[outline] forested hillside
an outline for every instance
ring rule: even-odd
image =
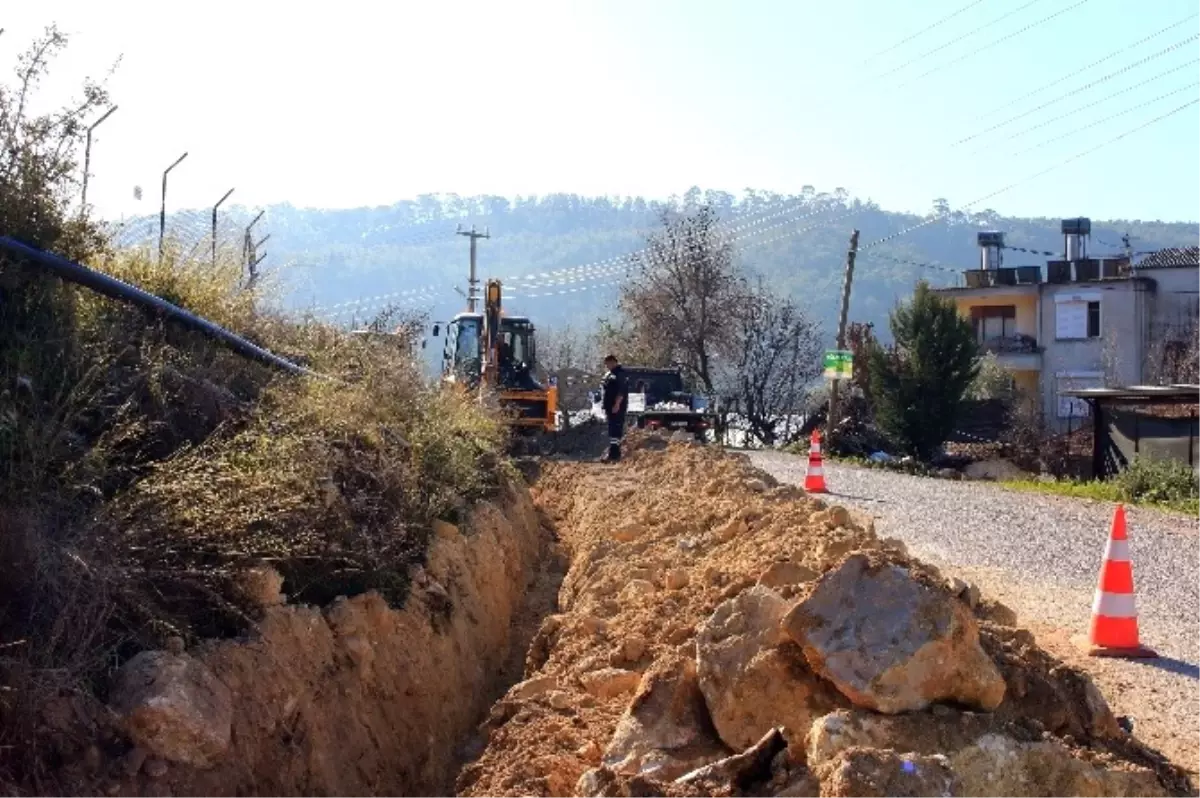
[[[479,276],[504,278],[513,310],[531,313],[544,327],[570,323],[583,328],[610,310],[623,269],[617,258],[640,248],[662,205],[639,198],[586,197],[562,194],[540,197],[462,197],[453,194],[421,197],[387,207],[329,210],[271,206],[255,228],[255,239],[269,233],[263,267],[283,280],[285,305],[324,314],[338,312],[340,321],[363,321],[391,302],[428,311],[437,319],[461,309],[467,276],[468,240],[454,234],[456,226],[488,228],[492,238],[479,241]],[[849,232],[859,227],[863,245],[942,215],[940,219],[861,253],[855,277],[850,318],[885,326],[888,311],[922,276],[936,285],[951,285],[978,262],[975,234],[981,228],[1006,232],[1005,265],[1042,264],[1047,256],[1017,249],[1057,252],[1063,248],[1058,219],[1008,218],[989,210],[953,213],[942,200],[933,200],[927,216],[885,211],[870,201],[850,198],[841,190],[823,194],[807,188],[801,195],[783,195],[747,189],[740,195],[695,189],[672,201],[685,204],[710,203],[717,211],[737,246],[743,266],[804,303],[830,336],[833,332]],[[1123,234],[1129,233],[1135,251],[1196,243],[1197,223],[1093,219],[1092,249],[1095,254],[1120,254]],[[187,211],[168,216],[168,234],[187,248],[209,247],[209,212]],[[221,214],[221,247],[241,248],[241,229],[253,216],[237,206]],[[131,220],[116,234],[119,243],[154,242],[158,218]],[[1063,209],[1063,216],[1088,215],[1085,206]]]

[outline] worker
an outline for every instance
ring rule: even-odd
[[[609,448],[603,460],[612,463],[618,462],[621,457],[620,443],[623,437],[626,416],[628,396],[628,388],[624,371],[615,355],[609,353],[603,361],[607,371],[602,381],[602,408],[606,416],[609,436]]]

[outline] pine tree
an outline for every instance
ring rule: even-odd
[[[979,350],[970,323],[959,316],[953,303],[932,292],[925,281],[918,284],[911,300],[897,307],[889,316],[894,344],[886,349],[876,344],[872,347],[869,357],[870,384],[878,426],[906,452],[926,461],[933,457],[953,431],[959,419],[967,392],[978,371]]]

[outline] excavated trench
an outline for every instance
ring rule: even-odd
[[[173,756],[110,743],[114,757],[90,783],[108,795],[499,795],[863,794],[871,783],[891,794],[1188,794],[1189,786],[1163,758],[1122,733],[1090,681],[1042,653],[1003,607],[974,596],[971,611],[936,572],[908,559],[901,544],[876,539],[869,520],[777,485],[740,458],[651,436],[633,436],[628,460],[617,467],[571,463],[522,464],[528,482],[477,508],[461,527],[438,523],[425,566],[416,571],[405,607],[393,610],[375,593],[337,601],[322,609],[271,603],[253,639],[212,643],[160,656],[193,663],[209,676],[164,685],[141,730],[175,752]],[[990,658],[998,669],[988,689],[1008,686],[1005,701],[993,712],[969,712],[954,703],[899,717],[861,709],[832,686],[837,674],[814,674],[800,647],[779,637],[781,611],[813,599],[817,584],[833,586],[856,550],[920,576],[928,600],[979,631],[970,655]],[[163,702],[177,709],[171,730],[159,723]],[[986,776],[1002,764],[1010,779],[993,784]],[[711,764],[697,777],[678,782],[682,775]]]

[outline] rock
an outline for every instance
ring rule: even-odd
[[[212,766],[229,747],[231,737],[232,699],[230,692],[201,662],[185,654],[177,655],[162,651],[145,651],[136,656],[118,670],[109,703],[133,742],[156,756],[172,761],[203,768]]]
[[[880,543],[882,549],[893,551],[903,556],[908,556],[908,551],[906,544],[901,540],[897,538],[884,538]]]
[[[951,577],[947,582],[947,588],[953,595],[960,598],[964,598],[968,588],[968,583],[957,577]]]
[[[1010,608],[996,600],[981,598],[974,608],[977,617],[1001,626],[1016,627],[1018,623],[1017,614]]]
[[[166,642],[166,649],[169,653],[177,655],[185,653],[186,648],[183,638],[177,635],[171,635]]]
[[[640,579],[632,579],[627,582],[618,595],[618,601],[626,605],[633,603],[646,596],[653,595],[657,590],[654,584],[648,580]]]
[[[936,473],[939,478],[953,480],[960,480],[963,478],[963,474],[954,468],[941,468]]]
[[[698,686],[695,662],[678,655],[661,659],[644,676],[632,701],[622,717],[604,754],[603,763],[618,774],[640,775],[667,780],[674,779],[704,764],[722,758],[726,753],[720,742],[712,737],[703,695]]]
[[[799,647],[785,640],[779,625],[787,610],[787,603],[777,594],[764,586],[754,586],[722,604],[697,628],[696,651],[699,684],[714,725],[722,741],[735,750],[743,750],[753,745],[773,728],[782,727],[788,740],[802,740],[815,719],[845,702],[810,670]]]
[[[861,552],[848,558],[836,569],[824,575],[807,598],[794,606],[782,623],[785,631],[802,648],[808,664],[855,704],[887,714],[920,709],[936,701],[949,700],[987,710],[995,709],[1005,697],[1005,681],[979,643],[978,623],[965,605],[939,590],[916,579],[909,570],[887,562],[874,562]]]
[[[581,626],[587,634],[595,634],[605,632],[607,628],[607,622],[593,615],[589,615],[584,617],[581,621]]]
[[[579,758],[593,765],[598,765],[601,761],[603,752],[598,743],[594,740],[588,740],[584,745],[577,749],[576,754]]]
[[[569,695],[563,691],[551,690],[546,695],[547,701],[553,709],[562,710],[568,709],[571,705],[571,701]]]
[[[815,580],[819,576],[817,572],[803,565],[790,562],[775,562],[758,577],[757,584],[770,588],[777,588],[787,585],[801,584]]]
[[[944,796],[961,794],[954,773],[943,756],[902,755],[893,750],[856,748],[841,752],[836,758],[813,770],[819,782],[821,796]],[[1003,792],[989,791],[984,795],[1003,795]]]
[[[755,579],[751,577],[747,577],[743,576],[735,579],[726,586],[722,591],[720,597],[722,601],[732,599],[747,589],[755,585]]]
[[[1101,764],[1084,761],[1074,756],[1070,750],[1056,741],[1020,742],[1009,737],[994,734],[981,737],[972,745],[961,750],[950,757],[950,766],[956,774],[965,795],[1041,796],[1046,795],[1075,796],[1163,796],[1168,794],[1154,772],[1147,768],[1125,764],[1122,770],[1104,768]]]
[[[676,568],[667,572],[665,579],[665,585],[668,590],[679,590],[688,586],[690,579],[688,572],[685,568]]]
[[[615,540],[621,542],[630,542],[644,535],[646,531],[645,525],[638,522],[629,522],[615,529],[611,533],[611,537]]]
[[[647,649],[647,641],[641,634],[630,634],[624,641],[623,646],[623,653],[626,660],[631,663],[635,663],[639,661],[645,653]]]
[[[851,517],[849,511],[844,507],[839,505],[835,505],[828,508],[826,512],[830,522],[835,527],[844,527],[849,525],[851,521]]]
[[[817,551],[819,561],[827,566],[836,563],[849,553],[857,548],[857,541],[847,536],[839,536],[826,539],[819,545]]]
[[[737,517],[730,520],[725,524],[713,531],[714,538],[720,542],[726,542],[736,537],[743,536],[748,533],[749,529],[748,525],[744,519]]]
[[[607,699],[632,691],[637,687],[641,677],[637,672],[623,669],[610,667],[589,672],[580,676],[580,680],[585,690],[596,698]]]
[[[979,587],[974,583],[969,583],[966,590],[965,594],[962,596],[970,608],[975,609],[979,606],[982,599],[982,595]]]
[[[764,493],[770,488],[765,481],[761,479],[754,478],[747,480],[744,484],[746,490],[756,493]]]
[[[140,746],[134,746],[125,756],[122,763],[123,768],[127,775],[133,776],[140,772],[149,755],[148,751]]]
[[[753,746],[743,752],[691,771],[675,780],[675,784],[684,784],[699,788],[706,794],[714,795],[733,794],[747,791],[752,785],[765,783],[772,778],[772,764],[778,754],[785,751],[787,743],[780,728],[774,728]]]
[[[167,762],[161,759],[155,758],[151,758],[145,762],[144,768],[146,775],[153,779],[159,779],[163,777],[167,774],[169,768]]]
[[[557,680],[554,676],[544,675],[527,679],[512,686],[509,690],[507,696],[508,700],[525,701],[531,700],[557,688]]]

